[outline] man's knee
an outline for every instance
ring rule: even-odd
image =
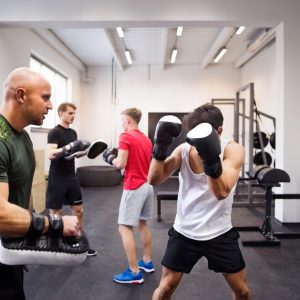
[[[242,299],[249,300],[250,298],[250,291],[247,285],[246,285],[244,286],[243,286],[235,290],[234,289],[235,298],[238,299]]]
[[[133,230],[133,227],[128,225],[119,224],[119,229],[118,227],[119,233],[122,234],[120,235],[125,234]]]
[[[72,206],[72,210],[74,215],[75,215],[79,218],[81,217],[82,219],[83,213],[83,209],[82,205],[77,205],[79,206]]]
[[[178,284],[172,284],[172,282],[163,282],[162,284],[161,282],[157,289],[157,293],[159,294],[161,298],[158,299],[169,299],[174,292],[175,292],[177,285]]]
[[[140,231],[143,230],[148,229],[147,221],[145,220],[140,219],[138,224],[138,228]]]

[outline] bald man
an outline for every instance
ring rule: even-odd
[[[11,72],[8,76],[4,84],[4,89],[2,105],[0,111],[0,237],[21,237],[26,235],[32,229],[34,218],[44,219],[43,224],[43,234],[48,231],[49,223],[47,217],[37,214],[31,214],[32,202],[31,189],[35,165],[35,158],[32,143],[28,134],[24,129],[27,125],[42,125],[44,119],[47,114],[49,109],[52,109],[51,96],[51,87],[48,81],[41,75],[27,68],[19,68]],[[23,266],[9,266],[0,263],[0,299],[11,300],[16,299],[21,300],[25,299],[23,287]],[[77,216],[63,216],[63,236],[79,236]]]

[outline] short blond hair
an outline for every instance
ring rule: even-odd
[[[142,115],[142,114],[141,110],[137,108],[129,108],[122,111],[123,116],[124,115],[126,115],[130,117],[131,117],[138,125],[141,119]]]
[[[70,102],[64,102],[60,104],[57,110],[58,114],[60,114],[60,112],[64,112],[67,111],[68,107],[72,107],[75,111],[76,109],[76,105]]]

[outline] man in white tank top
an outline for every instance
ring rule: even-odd
[[[209,269],[223,274],[234,295],[234,299],[251,299],[246,277],[245,264],[238,242],[239,235],[237,231],[232,228],[231,219],[231,214],[234,190],[239,176],[240,170],[244,162],[244,150],[242,146],[234,142],[221,139],[223,116],[218,108],[208,103],[197,108],[185,118],[186,124],[189,131],[187,135],[187,142],[178,146],[168,158],[167,149],[172,142],[173,138],[179,135],[178,131],[180,120],[165,117],[158,122],[154,139],[153,157],[150,168],[148,178],[152,185],[157,185],[163,182],[179,168],[179,187],[176,218],[173,226],[169,231],[169,239],[165,254],[162,260],[163,269],[160,283],[153,295],[153,300],[164,299],[170,299],[181,279],[184,273],[189,273],[197,262],[203,256],[207,258]]]

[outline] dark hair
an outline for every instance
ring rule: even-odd
[[[76,109],[76,105],[70,102],[64,102],[60,104],[57,110],[58,114],[61,112],[63,112],[67,111],[68,107],[72,107],[75,111]]]
[[[206,122],[212,125],[215,130],[216,130],[223,125],[223,117],[222,113],[219,108],[213,105],[209,104],[205,104],[201,106],[195,109],[195,110],[184,117],[184,123],[188,130],[192,129],[201,123],[202,123]]]
[[[122,110],[122,114],[129,116],[130,116],[138,125],[140,121],[142,116],[141,110],[137,108],[129,108],[127,109],[123,111]]]

